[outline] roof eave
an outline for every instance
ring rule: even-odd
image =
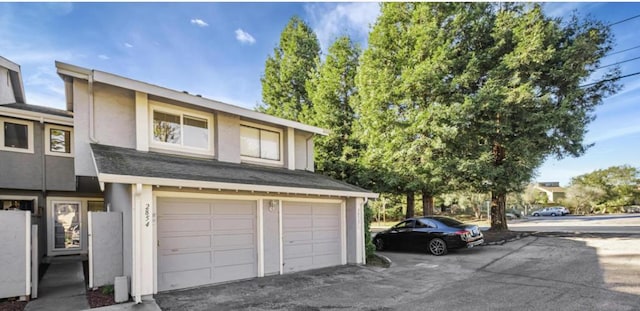
[[[328,130],[294,121],[289,120],[276,117],[252,110],[218,101],[197,96],[136,80],[97,70],[91,70],[62,62],[56,61],[56,66],[58,73],[62,77],[66,76],[88,80],[91,75],[94,81],[132,90],[154,95],[219,111],[248,118],[288,127],[316,134],[325,136],[329,134]]]
[[[136,183],[162,186],[195,188],[218,189],[224,190],[262,192],[291,194],[302,195],[313,195],[339,197],[354,197],[374,199],[379,197],[378,193],[337,190],[276,186],[219,182],[191,180],[138,176],[98,173],[98,179],[100,184],[111,183],[138,184]]]

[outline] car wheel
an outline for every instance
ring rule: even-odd
[[[534,213],[533,216],[536,217],[540,216],[538,213]]]
[[[374,244],[375,246],[377,251],[383,251],[385,246],[384,247],[384,242],[382,238],[378,238],[374,240]]]
[[[430,241],[429,242],[429,252],[434,255],[437,256],[441,256],[447,254],[447,246],[445,241],[439,238],[435,238]]]
[[[551,213],[551,216],[554,217],[557,215],[555,213]]]

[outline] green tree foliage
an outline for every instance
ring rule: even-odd
[[[626,165],[620,166],[613,166],[606,169],[597,170],[593,172],[572,178],[570,186],[575,194],[574,197],[586,196],[590,198],[590,207],[598,207],[605,211],[613,212],[618,211],[624,206],[636,204],[640,201],[640,190],[637,189],[640,184],[640,172],[637,168]],[[590,193],[598,192],[599,196],[591,196],[587,194],[579,194],[580,189]]]
[[[597,187],[579,184],[574,184],[566,189],[566,195],[562,202],[565,205],[570,209],[573,214],[586,214],[591,213],[596,206],[601,202],[606,193],[603,189]]]
[[[264,76],[261,76],[263,104],[257,107],[258,111],[272,115],[296,121],[307,121],[313,105],[307,95],[306,84],[310,74],[315,69],[319,59],[320,49],[318,40],[314,32],[302,19],[293,16],[282,32],[279,44],[274,50],[273,54],[266,59]]]
[[[600,59],[611,49],[612,41],[609,29],[599,22],[573,18],[566,23],[544,16],[540,7],[516,4],[494,7],[490,24],[491,28],[487,35],[481,37],[474,55],[469,60],[463,74],[467,74],[469,85],[463,92],[467,94],[461,104],[458,117],[454,122],[458,127],[461,141],[467,142],[462,149],[464,162],[459,168],[470,177],[470,184],[479,191],[492,191],[491,217],[492,229],[499,230],[507,229],[504,213],[506,193],[518,191],[532,176],[536,168],[549,156],[561,157],[582,155],[589,146],[582,143],[586,127],[593,118],[594,108],[601,103],[603,97],[616,91],[618,87],[611,81],[597,83],[588,87],[581,87],[598,67]],[[619,71],[614,69],[605,74],[603,78],[613,78],[619,76]]]
[[[402,3],[383,3],[382,12],[370,34],[368,49],[364,52],[356,81],[362,102],[356,111],[359,116],[358,131],[360,137],[368,147],[362,160],[377,173],[379,190],[395,193],[407,193],[407,218],[414,214],[414,192],[422,192],[424,213],[431,214],[433,210],[433,197],[447,189],[451,181],[450,173],[454,167],[455,158],[446,155],[447,142],[456,131],[440,121],[449,117],[450,110],[444,109],[440,104],[449,94],[438,83],[448,75],[455,63],[448,47],[454,39],[449,34],[443,22],[456,6],[448,4]]]
[[[334,178],[354,184],[360,184],[359,175],[360,169],[357,162],[360,154],[361,144],[352,134],[352,127],[355,117],[353,108],[357,95],[354,79],[357,71],[360,48],[347,37],[339,37],[329,48],[328,53],[324,61],[307,82],[307,88],[309,97],[313,103],[313,110],[311,124],[330,130],[329,136],[318,137],[314,140],[315,146],[315,163],[317,171]]]
[[[391,185],[399,184],[406,192],[426,187],[446,185],[449,172],[455,171],[454,179],[480,193],[491,192],[491,220],[493,230],[506,230],[505,205],[507,192],[520,191],[546,157],[580,156],[589,147],[582,142],[586,127],[593,118],[594,108],[602,102],[602,98],[617,91],[617,85],[610,80],[620,75],[616,68],[605,73],[602,82],[582,87],[598,67],[600,59],[612,48],[612,38],[608,28],[599,22],[574,18],[564,22],[544,16],[539,5],[474,3],[385,3],[370,36],[369,47],[364,53],[357,82],[362,101],[359,113],[369,149],[367,153],[370,161],[393,173],[389,179]]]

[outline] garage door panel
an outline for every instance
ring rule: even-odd
[[[292,258],[288,259],[284,268],[285,272],[287,273],[301,271],[310,269],[314,268],[313,259],[313,257],[309,256],[308,257]]]
[[[304,215],[288,215],[283,217],[283,222],[287,224],[287,228],[292,229],[299,228],[305,230],[308,228],[312,227],[313,223],[313,219],[310,217],[311,213]]]
[[[251,278],[256,276],[257,272],[254,264],[247,264],[245,265],[239,265],[227,267],[223,269],[215,270],[213,276],[213,283],[225,282],[234,280],[245,279]]]
[[[239,265],[243,265],[255,262],[255,253],[253,249],[232,249],[234,250],[218,251],[214,251],[214,267],[222,267]]]
[[[339,262],[336,262],[336,254],[326,254],[322,255],[315,255],[313,258],[313,267],[316,268],[320,268],[324,267],[333,266],[340,264]]]
[[[322,243],[314,243],[313,247],[313,251],[314,255],[318,255],[323,254],[321,255],[334,254],[339,254],[340,252],[340,244],[336,243],[339,241],[330,241],[332,242]]]
[[[190,287],[202,285],[210,283],[211,277],[211,268],[206,268],[202,269],[183,271],[179,271],[162,273],[159,277],[159,282],[158,286],[160,291]]]
[[[170,215],[174,215],[178,216],[183,215],[208,215],[211,213],[210,208],[210,204],[205,202],[191,202],[187,201],[183,202],[176,202],[174,201],[170,208],[165,208],[158,211],[160,216]]]
[[[314,216],[313,223],[313,227],[316,228],[324,228],[339,229],[340,219],[341,218],[337,216],[335,217],[322,217]]]
[[[182,249],[205,248],[211,248],[211,235],[201,235],[199,236],[189,235],[186,236],[170,237],[159,237],[159,245],[163,245],[163,248],[168,249]]]
[[[213,218],[213,229],[218,231],[231,230],[248,230],[253,231],[255,227],[255,222],[253,218]]]
[[[157,200],[158,210],[158,290],[177,289],[257,276],[257,240],[256,201],[187,199],[171,199],[161,198]]]
[[[254,246],[255,237],[253,233],[247,233],[243,234],[237,234],[229,235],[231,234],[223,235],[216,235],[212,238],[214,243],[213,246],[217,249],[232,249],[239,246],[246,246],[248,245],[252,247]]]
[[[288,245],[284,248],[283,255],[285,259],[304,257],[312,256],[313,254],[313,244],[309,243],[306,244]],[[287,263],[288,265],[288,261],[285,260]]]
[[[340,206],[336,206],[335,204],[331,204],[315,203],[313,206],[313,211],[314,215],[332,215],[339,214],[340,212]]]
[[[163,228],[162,232],[178,232],[201,231],[211,231],[211,222],[207,219],[172,219],[160,218],[158,221],[158,226]]]
[[[290,272],[337,265],[341,264],[342,260],[341,225],[342,214],[341,204],[332,203],[304,202],[283,202],[283,236],[284,270]]]
[[[301,241],[313,241],[313,232],[309,231],[288,231],[284,233],[283,234],[283,239],[285,243],[293,243]]]
[[[237,201],[215,201],[213,204],[212,215],[255,215],[255,202]]]
[[[307,203],[293,202],[284,202],[283,205],[283,214],[284,216],[297,215],[307,215],[311,214],[313,209],[312,205]]]
[[[325,230],[327,229],[313,231],[313,240],[339,240],[340,238],[340,233],[339,228],[335,228],[332,230]]]
[[[209,268],[211,265],[211,252],[207,251],[208,252],[190,253],[186,253],[166,254],[158,259],[158,265],[164,267],[163,271],[168,272],[183,270],[192,270],[202,268]]]

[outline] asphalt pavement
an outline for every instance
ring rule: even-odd
[[[590,236],[566,234],[562,236],[534,236],[497,246],[486,246],[454,251],[445,256],[438,257],[422,253],[381,252],[394,262],[390,268],[344,266],[256,279],[188,290],[160,293],[155,297],[162,310],[467,310],[638,310],[640,303],[640,235],[618,234],[604,238],[595,233]]]
[[[513,221],[509,222],[509,229],[515,231],[561,232],[580,232],[603,233],[627,233],[632,234],[636,233],[640,234],[640,214],[611,214],[609,215],[599,215],[577,216],[570,215],[564,216],[556,216],[536,217],[530,216],[526,219]]]

